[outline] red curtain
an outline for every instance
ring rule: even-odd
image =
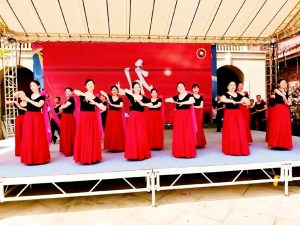
[[[74,89],[85,90],[84,81],[88,78],[94,79],[96,86],[96,91],[102,90],[109,92],[111,86],[120,81],[121,87],[128,88],[128,83],[124,71],[125,68],[129,67],[132,81],[136,80],[138,77],[135,71],[136,67],[135,63],[139,58],[143,61],[141,69],[148,72],[148,77],[143,77],[149,85],[153,85],[164,98],[176,95],[176,86],[177,82],[182,81],[186,84],[186,89],[191,90],[192,83],[198,83],[200,86],[200,91],[204,96],[204,100],[205,112],[211,112],[212,92],[211,57],[211,44],[149,43],[104,43],[60,42],[49,42],[47,43],[40,43],[43,49],[44,63],[44,78],[45,88],[51,97],[60,96],[64,99],[64,88],[70,86]],[[165,123],[171,122],[172,114],[174,108],[174,104],[165,104]],[[150,93],[146,90],[146,96],[150,97]],[[126,104],[126,112],[128,109],[128,104]]]

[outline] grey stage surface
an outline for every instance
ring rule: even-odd
[[[51,161],[49,164],[34,166],[28,166],[20,163],[20,159],[14,156],[14,139],[0,141],[0,178],[13,178],[24,177],[49,176],[75,174],[107,173],[114,172],[144,170],[170,168],[204,167],[209,166],[215,166],[230,165],[275,162],[294,161],[300,161],[300,137],[293,137],[294,148],[290,151],[269,150],[265,142],[265,132],[252,131],[254,142],[250,147],[251,152],[251,156],[227,156],[222,153],[221,148],[221,133],[216,133],[214,129],[206,129],[205,132],[208,144],[206,148],[197,150],[198,154],[196,158],[190,159],[182,159],[174,158],[171,154],[171,149],[172,135],[170,130],[165,131],[165,149],[160,151],[152,151],[152,158],[141,161],[128,161],[123,157],[123,153],[115,153],[103,151],[103,162],[91,165],[83,165],[75,164],[72,157],[66,157],[58,152],[58,145],[51,145]]]

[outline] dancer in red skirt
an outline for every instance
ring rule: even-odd
[[[131,160],[143,160],[151,157],[151,154],[147,136],[146,117],[144,111],[144,104],[150,101],[145,96],[141,95],[141,84],[137,81],[132,82],[132,91],[127,89],[122,89],[118,86],[121,94],[126,94],[126,95],[130,102],[130,112],[129,117],[127,122],[126,133],[125,156],[126,159]]]
[[[21,147],[22,133],[24,117],[25,113],[28,110],[26,109],[27,103],[24,101],[6,101],[5,103],[8,105],[12,105],[16,107],[17,107],[18,112],[18,116],[16,117],[15,126],[15,156],[20,156],[21,154]]]
[[[161,110],[162,104],[162,99],[158,98],[158,94],[156,89],[152,88],[151,93],[150,105],[148,105],[148,109],[149,109],[146,113],[147,131],[149,144],[151,149],[155,150],[159,150],[164,148],[164,131],[162,114]]]
[[[195,114],[197,125],[197,130],[196,139],[197,143],[196,144],[196,148],[204,148],[206,145],[207,144],[203,128],[203,95],[202,97],[199,93],[199,85],[197,84],[193,84],[192,87],[193,96],[195,100],[194,106]]]
[[[50,162],[50,156],[49,147],[46,130],[44,118],[41,109],[45,102],[45,96],[41,96],[40,91],[40,83],[34,80],[30,82],[30,88],[32,92],[31,96],[27,97],[23,91],[18,92],[17,94],[22,100],[27,102],[27,111],[24,116],[21,145],[21,162],[25,164],[32,165],[44,164]]]
[[[197,152],[196,151],[196,128],[193,119],[193,110],[190,109],[195,102],[193,95],[188,93],[185,88],[185,84],[182,82],[178,82],[177,87],[178,95],[167,99],[164,101],[171,103],[176,103],[176,109],[174,114],[173,123],[173,135],[172,152],[173,156],[180,158],[191,158],[196,157]]]
[[[125,142],[124,121],[122,107],[123,109],[123,100],[122,98],[118,96],[119,92],[119,90],[117,86],[112,86],[110,90],[111,90],[111,95],[109,95],[103,91],[99,92],[106,98],[109,105],[108,110],[106,121],[104,140],[104,149],[106,149],[112,151],[124,151],[125,147]]]
[[[66,89],[65,87],[65,94],[67,98],[67,100],[64,104],[63,103],[59,109],[62,113],[61,121],[60,136],[60,152],[64,154],[66,156],[72,156],[74,151],[74,146],[75,136],[76,126],[74,113],[75,107],[75,101],[73,96],[73,90],[71,87],[67,87]]]
[[[79,96],[80,100],[80,109],[79,116],[76,127],[76,132],[74,150],[74,162],[81,164],[91,164],[99,162],[102,160],[101,147],[101,131],[100,126],[101,122],[97,119],[99,118],[97,114],[96,108],[95,106],[104,111],[106,108],[101,102],[99,98],[95,96],[93,92],[95,87],[94,81],[90,79],[85,81],[86,92],[82,92],[78,90],[74,90],[75,95]]]
[[[287,84],[285,80],[281,79],[277,82],[278,87],[275,91],[275,105],[272,109],[268,134],[268,148],[289,150],[293,147],[292,140],[292,134],[290,114],[289,106],[290,104],[286,90],[287,88]]]
[[[248,126],[244,118],[243,113],[239,106],[240,104],[247,105],[249,104],[249,100],[241,95],[235,92],[236,90],[236,83],[232,81],[227,86],[228,91],[221,97],[221,101],[225,103],[226,108],[224,110],[224,114],[222,136],[222,150],[224,154],[229,155],[234,155],[239,156],[243,155],[245,156],[250,154],[250,150],[249,150],[247,130],[246,126]]]
[[[246,105],[240,104],[240,109],[242,110],[243,114],[246,124],[247,133],[248,137],[248,141],[249,143],[253,142],[252,135],[250,129],[250,110],[248,105]],[[244,85],[243,83],[239,83],[237,89],[237,93],[241,95],[249,100],[249,96],[248,92],[244,91]]]

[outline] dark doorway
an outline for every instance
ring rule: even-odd
[[[242,71],[238,68],[234,66],[230,65],[226,66],[224,66],[220,67],[217,71],[217,81],[218,95],[222,95],[227,92],[227,86],[231,81],[235,81],[237,84],[241,82],[244,82],[244,75]]]

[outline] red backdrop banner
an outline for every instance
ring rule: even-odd
[[[125,71],[125,67],[132,81],[143,78],[145,87],[155,87],[164,98],[176,95],[176,86],[177,82],[182,81],[186,84],[186,89],[191,90],[192,83],[198,83],[200,86],[200,91],[204,96],[204,105],[206,113],[211,111],[212,80],[211,71],[211,44],[145,43],[100,43],[50,42],[48,43],[40,43],[43,49],[44,63],[44,80],[45,88],[51,97],[60,96],[64,99],[64,88],[70,86],[74,89],[85,90],[84,81],[89,78],[94,79],[96,86],[96,91],[102,90],[109,92],[111,86],[115,84],[119,81],[124,89],[129,87]],[[165,104],[165,123],[171,122],[173,112],[175,105],[171,104]],[[150,97],[150,92],[145,89],[146,96]],[[128,111],[128,102],[125,110]]]

